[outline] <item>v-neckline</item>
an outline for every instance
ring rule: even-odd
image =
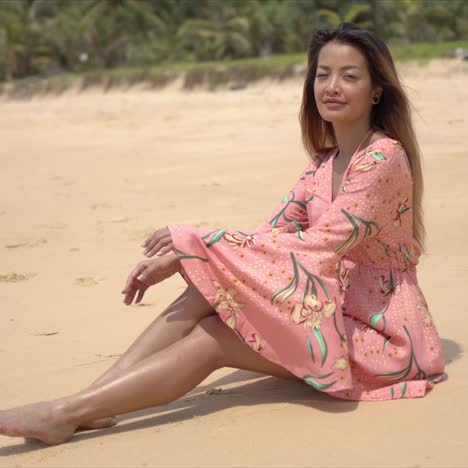
[[[330,177],[329,178],[329,202],[332,203],[334,202],[342,189],[344,181],[345,181],[348,174],[349,169],[354,158],[364,151],[366,151],[374,144],[383,140],[390,139],[389,137],[384,137],[376,140],[353,154],[344,172],[341,180],[337,190],[335,198],[333,198],[333,191],[334,161],[338,153],[339,149],[337,146],[330,155],[328,160]]]

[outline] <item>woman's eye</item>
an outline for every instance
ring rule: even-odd
[[[345,78],[353,79],[357,78],[353,75],[346,74],[348,75],[344,75]],[[319,78],[325,77],[329,75],[325,74],[317,74],[316,77]]]

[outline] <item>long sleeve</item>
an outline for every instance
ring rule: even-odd
[[[228,229],[210,230],[181,225],[168,225],[184,272],[210,302],[222,319],[247,343],[271,361],[279,363],[319,391],[332,392],[350,388],[352,383],[337,267],[340,259],[362,243],[375,242],[384,234],[390,239],[395,229],[395,213],[411,177],[402,146],[393,140],[386,140],[385,144],[374,143],[351,160],[336,198],[312,225],[308,226],[301,214],[299,225],[305,229],[297,232],[267,230],[266,225],[258,231],[248,235]],[[273,227],[280,225],[297,227],[289,213],[293,201],[304,201],[303,173],[293,189],[294,195],[286,202],[287,210],[277,209],[269,223]],[[307,365],[299,358],[305,351],[310,358]],[[305,208],[299,203],[300,212]]]
[[[301,173],[298,179],[290,191],[282,199],[280,204],[271,212],[266,221],[256,228],[253,232],[257,234],[271,232],[287,232],[298,233],[309,228],[309,223],[307,213],[307,204],[310,200],[306,198],[305,189],[305,180],[307,176],[312,170],[313,163],[309,163]]]

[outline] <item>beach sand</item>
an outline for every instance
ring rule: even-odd
[[[149,290],[140,306],[124,306],[120,292],[131,269],[144,258],[140,244],[153,230],[175,223],[249,230],[259,226],[292,186],[308,160],[301,143],[298,114],[302,93],[302,79],[294,78],[281,83],[264,80],[241,90],[182,92],[175,83],[162,91],[152,92],[140,88],[105,93],[96,89],[80,94],[72,90],[58,97],[39,97],[25,101],[0,100],[0,194],[0,409],[75,393],[91,382],[115,360],[159,313],[181,294],[186,284],[178,274]],[[423,398],[380,402],[354,402],[337,399],[295,382],[230,368],[219,370],[182,398],[167,405],[120,416],[118,426],[102,431],[81,432],[69,443],[53,447],[0,435],[0,466],[71,467],[457,467],[468,467],[468,398],[468,363],[461,359],[468,342],[466,312],[468,273],[466,238],[468,234],[467,193],[468,162],[466,142],[468,99],[466,63],[437,60],[424,67],[408,64],[399,66],[406,89],[416,108],[414,119],[424,159],[425,193],[424,200],[428,255],[421,258],[418,276],[444,345],[448,377]]]

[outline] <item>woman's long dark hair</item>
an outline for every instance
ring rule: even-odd
[[[365,57],[373,86],[382,86],[382,94],[379,103],[373,106],[371,117],[371,126],[374,130],[381,131],[391,138],[400,141],[408,157],[412,172],[413,180],[413,228],[414,236],[424,253],[425,233],[422,204],[423,184],[420,150],[413,127],[410,108],[411,104],[402,86],[390,52],[385,43],[374,33],[361,28],[352,23],[342,23],[338,28],[317,30],[312,36],[308,46],[308,67],[303,89],[302,103],[299,115],[303,144],[308,154],[313,158],[319,153],[325,152],[337,145],[332,123],[326,121],[320,116],[315,99],[314,90],[314,84],[317,67],[319,52],[324,45],[332,41],[353,46],[359,50]]]

